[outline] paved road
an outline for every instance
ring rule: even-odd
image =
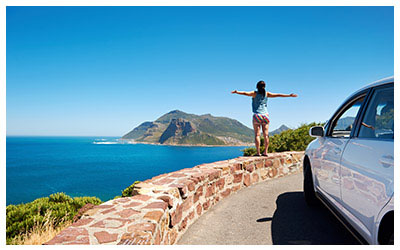
[[[207,245],[230,245],[285,244],[344,244],[349,245],[358,243],[353,237],[325,207],[309,208],[304,202],[302,190],[302,174],[298,173],[277,179],[262,182],[241,190],[237,193],[222,200],[190,226],[187,231],[178,242],[178,244]]]

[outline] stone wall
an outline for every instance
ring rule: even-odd
[[[302,168],[303,152],[285,152],[281,153],[273,153],[266,157],[239,157],[234,159],[199,165],[192,168],[183,169],[175,172],[163,174],[137,184],[134,191],[136,196],[120,198],[108,201],[85,212],[79,220],[62,231],[46,244],[120,244],[124,245],[141,244],[174,244],[194,221],[219,201],[243,188],[258,182],[273,178],[277,178],[298,171]]]

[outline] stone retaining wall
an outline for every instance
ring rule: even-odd
[[[280,177],[298,171],[302,168],[303,152],[286,152],[282,153],[273,153],[266,157],[239,157],[234,159],[199,165],[192,168],[183,169],[175,172],[163,174],[137,184],[134,190],[135,196],[120,198],[108,201],[85,212],[79,220],[62,231],[46,244],[120,244],[124,245],[141,244],[174,244],[194,221],[220,200],[236,192],[240,189],[267,179]]]

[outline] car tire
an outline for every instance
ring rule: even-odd
[[[394,233],[392,233],[390,239],[389,237],[388,245],[394,245]]]
[[[304,167],[304,176],[303,187],[305,202],[306,202],[308,206],[315,206],[319,205],[319,201],[315,194],[313,180],[312,176],[311,167],[308,162],[305,162]]]

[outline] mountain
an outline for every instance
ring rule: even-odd
[[[269,136],[272,136],[276,134],[280,134],[280,133],[289,129],[291,129],[285,125],[281,125],[279,128],[270,132],[269,131]]]
[[[177,110],[175,110],[163,115],[153,122],[148,121],[141,124],[128,133],[121,138],[138,142],[157,143],[175,145],[183,144],[196,145],[239,145],[248,144],[253,142],[253,130],[247,127],[236,120],[224,117],[215,117],[210,114],[200,115],[190,114]]]

